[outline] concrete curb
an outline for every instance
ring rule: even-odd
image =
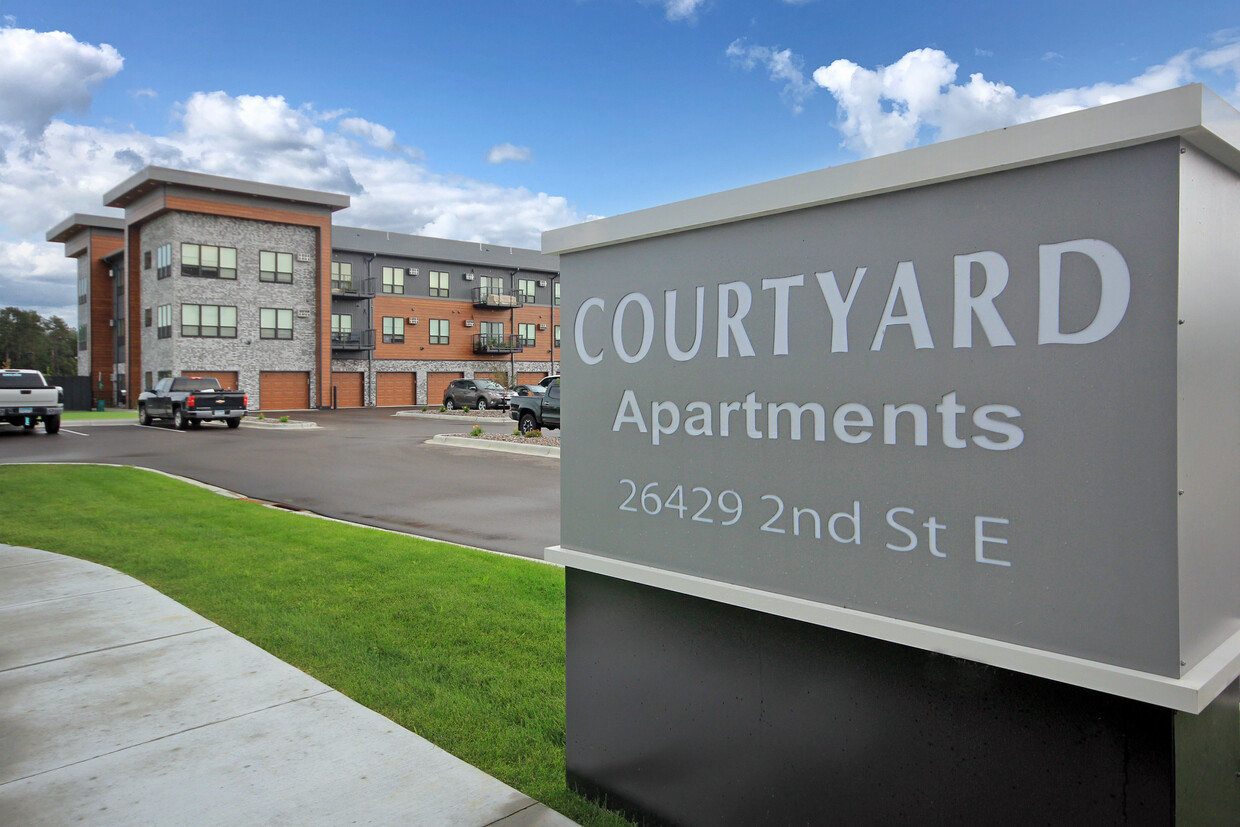
[[[393,416],[433,420],[476,423],[481,424],[500,424],[515,423],[515,421],[506,416],[502,417],[487,417],[464,415],[453,415],[441,413],[414,411],[402,411],[393,414]]]
[[[560,459],[560,446],[554,446],[514,443],[505,441],[480,439],[466,436],[448,435],[439,434],[427,440],[427,444],[433,444],[449,446],[529,455],[556,459]]]
[[[256,426],[260,428],[271,429],[309,429],[318,427],[317,423],[309,421],[292,421],[283,423],[276,420],[260,420],[248,416],[242,419],[242,424],[248,426]]]

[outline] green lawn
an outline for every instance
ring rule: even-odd
[[[567,790],[564,780],[565,640],[563,571],[547,565],[296,515],[219,495],[141,470],[95,467],[0,466],[0,542],[44,549],[94,561],[129,574],[574,820],[590,825],[621,825],[630,823]]]
[[[67,411],[62,414],[62,421],[103,420],[130,420],[137,421],[137,411],[112,409],[101,412],[93,411]]]

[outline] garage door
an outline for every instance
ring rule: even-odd
[[[544,372],[538,372],[534,373],[519,373],[518,376],[517,384],[522,384],[537,385],[547,374]]]
[[[336,404],[339,408],[362,407],[364,403],[363,384],[363,373],[353,373],[332,373],[332,380],[336,395]]]
[[[217,379],[224,390],[238,390],[238,373],[235,371],[231,372],[187,370],[182,372],[181,376],[191,376],[205,378],[213,378]]]
[[[379,372],[377,376],[377,385],[376,392],[378,406],[410,406],[415,404],[415,374],[407,372]]]
[[[464,378],[463,372],[428,373],[428,392],[427,403],[431,405],[438,405],[442,403],[445,391],[452,380]]]
[[[289,372],[265,371],[260,373],[260,395],[259,404],[263,410],[283,410],[306,409],[310,407],[309,372]]]

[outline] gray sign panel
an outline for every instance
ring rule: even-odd
[[[1176,387],[1180,141],[1172,140],[562,255],[569,339],[563,355],[569,425],[563,436],[563,547],[615,559],[1173,677],[1180,675],[1177,527]]]

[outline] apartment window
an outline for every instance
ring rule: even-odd
[[[149,270],[152,265],[152,252],[148,250],[143,252],[143,269]]]
[[[289,253],[259,251],[259,274],[260,282],[293,283],[293,255]]]
[[[156,248],[156,269],[157,279],[165,279],[172,275],[172,244],[166,244]],[[149,251],[147,254],[149,258]]]
[[[172,377],[172,372],[169,370],[162,370],[157,372],[156,377],[157,381],[160,380]]]
[[[561,341],[560,325],[556,324],[558,325],[554,325],[553,342],[553,347],[560,347]]]
[[[237,310],[235,306],[226,306],[187,304],[182,304],[182,337],[220,338],[236,338],[237,330]]]
[[[78,325],[78,347],[79,353],[88,350],[88,327],[86,324]]]
[[[449,293],[449,273],[442,271],[429,271],[429,282],[430,284],[429,295],[433,297],[448,297]]]
[[[234,248],[182,243],[181,270],[183,276],[225,279],[237,279],[236,248]]]
[[[404,331],[405,319],[400,317],[382,317],[382,327],[383,343],[398,344],[405,342]]]
[[[479,281],[481,291],[484,296],[488,294],[497,293],[502,293],[504,285],[502,277],[480,276]]]
[[[260,339],[293,339],[293,311],[290,309],[260,308]]]
[[[333,261],[331,264],[331,276],[332,282],[331,286],[333,290],[340,290],[351,291],[353,288],[352,273],[352,265],[348,262],[341,262]]]
[[[352,331],[352,315],[333,314],[331,318],[332,330],[332,337],[333,341],[342,342],[347,342],[351,339]]]
[[[144,388],[151,388],[154,384],[153,373],[147,370],[144,374]]]
[[[518,279],[518,292],[523,303],[534,303],[536,300],[535,289],[536,291],[536,280],[532,279]]]
[[[89,299],[89,272],[83,273],[79,271],[78,283],[77,281],[78,299],[79,305],[87,304]]]
[[[172,332],[172,304],[161,305],[156,308],[156,316],[157,338],[162,339],[171,338]]]
[[[503,339],[504,333],[504,324],[501,322],[479,322],[480,332],[484,342],[496,342]]]
[[[520,323],[518,326],[518,334],[521,345],[531,347],[535,345],[535,324]]]
[[[557,280],[553,285],[553,305],[558,306],[561,304],[560,295],[560,284]]]
[[[386,294],[404,294],[404,282],[405,272],[403,268],[387,267],[382,267],[382,292]]]
[[[144,327],[148,328],[152,326],[152,308],[144,308]]]
[[[445,345],[449,344],[449,320],[445,319],[431,319],[429,328],[430,336],[429,343],[433,345]]]

